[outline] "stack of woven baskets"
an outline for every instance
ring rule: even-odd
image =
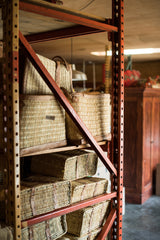
[[[50,148],[56,146],[61,146],[66,145],[65,113],[64,110],[56,99],[51,91],[39,74],[28,59],[27,59],[25,63],[25,67],[23,72],[22,79],[23,79],[21,89],[22,94],[20,101],[20,146],[21,150],[28,149],[31,153],[31,151],[35,151],[40,148],[41,150],[46,148]],[[44,65],[50,74],[59,86],[65,88],[68,92],[72,92],[72,76],[71,69],[70,65],[66,63],[66,61],[59,57],[57,57],[53,60],[48,59],[39,55],[37,55]]]
[[[37,179],[40,178],[40,175],[46,175],[45,179],[55,177],[59,179],[63,179],[64,182],[70,182],[70,192],[69,196],[70,200],[70,204],[72,204],[107,192],[108,186],[108,180],[102,178],[92,177],[96,172],[98,159],[96,154],[94,152],[85,150],[74,150],[72,151],[33,156],[31,158],[31,163],[30,167],[32,175],[34,174],[38,174]],[[108,212],[109,203],[110,202],[106,201],[95,205],[72,213],[67,214],[67,234],[61,239],[85,239],[87,240],[90,235],[90,239],[95,239],[101,228],[102,227]],[[28,178],[26,184],[29,185]],[[65,189],[63,192],[65,198]],[[59,199],[57,196],[57,204]]]

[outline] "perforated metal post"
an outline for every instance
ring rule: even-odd
[[[4,123],[5,130],[8,130],[4,135],[8,139],[5,139],[6,144],[4,144],[5,148],[5,154],[7,158],[7,168],[8,182],[7,186],[8,192],[7,200],[8,200],[6,208],[7,210],[7,218],[6,220],[8,224],[14,227],[14,239],[16,240],[21,239],[21,228],[20,205],[20,169],[19,146],[19,53],[18,55],[19,47],[19,0],[6,0],[3,9],[3,18],[4,22],[3,31],[4,43],[5,41],[4,48],[5,68],[4,81],[6,90],[4,92],[4,106],[5,110]]]
[[[124,128],[123,124],[124,106],[124,0],[113,0],[112,13],[112,20],[114,25],[118,27],[118,33],[112,33],[112,88],[113,86],[112,93],[112,104],[113,109],[112,114],[112,159],[117,169],[118,175],[117,177],[113,176],[113,189],[111,190],[116,190],[118,194],[117,201],[116,199],[114,203],[117,208],[117,218],[113,228],[112,239],[122,240],[122,210],[123,188],[123,132]]]

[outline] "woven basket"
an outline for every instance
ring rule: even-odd
[[[59,238],[59,240],[96,240],[97,236],[101,230],[100,228],[98,229],[97,229],[93,231],[89,234],[79,237],[76,236],[68,233],[63,236],[64,237]],[[104,239],[106,240],[109,238]]]
[[[39,223],[29,227],[23,228],[21,231],[21,240],[32,240],[30,239],[37,240],[53,240],[58,238],[62,236],[66,233],[67,230],[66,217],[65,215],[58,217],[50,219],[50,220]],[[13,240],[13,228],[11,227],[1,227],[0,225],[0,240]]]
[[[68,99],[69,99],[71,104],[77,113],[84,122],[94,137],[99,136],[103,138],[107,137],[110,132],[111,117],[110,96],[109,94],[90,94],[76,93],[72,93]],[[78,140],[84,138],[78,130],[76,126],[71,119],[67,113],[66,115],[66,125],[67,139],[71,140],[72,141]]]
[[[20,113],[20,148],[23,149],[40,145],[58,142],[64,142],[65,145],[65,115],[64,111],[60,105],[56,100],[54,96],[34,96],[36,95],[31,96],[27,95],[25,96],[21,96]]]
[[[13,228],[12,228],[8,226],[1,226],[0,224],[0,240],[13,240]]]
[[[52,177],[48,177],[40,176],[36,175],[38,176],[32,176],[25,179],[25,181],[22,181],[21,186],[21,216],[22,220],[30,218],[37,215],[52,211],[55,209],[70,205],[70,183],[67,181],[61,181],[56,179]]]
[[[52,59],[56,60],[55,61],[39,55],[37,53],[37,55],[48,71],[53,78],[55,80],[59,87],[64,87],[67,91],[72,92],[72,74],[71,67],[63,58],[58,56]],[[32,64],[27,58],[26,60],[23,76],[22,91],[23,94],[42,95],[50,95],[54,94],[52,92]]]
[[[21,230],[22,236],[22,240],[31,240],[29,239],[38,240],[53,240],[58,238],[62,236],[66,233],[67,230],[66,217],[65,215],[58,217],[50,219],[50,220],[39,223],[32,226],[28,228],[25,228]]]
[[[109,201],[105,201],[90,207],[85,208],[71,213],[67,214],[67,219],[68,233],[75,235],[79,237],[90,233],[92,231],[100,227],[104,224],[105,219],[108,213]]]
[[[75,203],[80,201],[83,200],[94,197],[95,196],[102,194],[107,192],[108,181],[107,180],[102,178],[88,177],[89,178],[85,177],[87,178],[80,179],[73,181],[71,181],[71,203]]]
[[[66,180],[71,180],[85,177],[86,176],[91,176],[95,174],[97,167],[97,156],[94,152],[81,150],[75,150],[71,151],[67,151],[59,153],[55,153],[46,155],[33,156],[31,162],[31,171],[34,173],[38,173],[51,176],[57,177]]]

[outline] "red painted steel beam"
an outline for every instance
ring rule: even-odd
[[[28,35],[25,36],[27,40],[30,44],[37,43],[41,42],[54,40],[68,38],[80,36],[84,35],[98,33],[103,32],[105,31],[89,27],[78,25],[75,26],[51,31],[50,31],[39,33]]]
[[[64,215],[65,214],[78,210],[84,208],[88,207],[101,202],[104,201],[112,199],[117,197],[117,193],[115,192],[108,194],[103,194],[90,199],[84,200],[78,203],[73,204],[67,207],[61,208],[45,214],[40,215],[30,219],[22,221],[21,224],[21,228],[27,227],[41,222],[44,221],[46,221],[52,218]]]
[[[19,32],[19,36],[21,44],[24,49],[26,54],[40,75],[51,90],[54,94],[57,99],[69,115],[74,122],[85,138],[91,146],[93,150],[97,153],[98,156],[110,172],[112,173],[113,172],[117,177],[117,171],[113,164],[111,162],[107,157],[102,149],[98,144],[83,122],[73,108],[66,97],[65,96],[52,77],[49,73],[36,54],[21,32]]]
[[[78,24],[102,30],[112,32],[112,31],[117,32],[118,30],[118,28],[114,26],[101,22],[89,19],[81,16],[75,15],[71,13],[62,11],[55,9],[48,8],[43,6],[36,5],[31,3],[23,2],[22,3],[20,0],[19,5],[20,10],[22,10],[38,14],[45,16],[54,18]]]
[[[111,228],[115,220],[116,216],[116,209],[113,208],[110,213],[107,219],[105,224],[104,225],[99,235],[98,236],[97,240],[105,240],[105,239]]]

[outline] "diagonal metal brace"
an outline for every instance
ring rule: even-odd
[[[117,171],[116,169],[111,162],[106,156],[102,149],[98,144],[83,122],[73,108],[66,97],[65,96],[52,77],[47,70],[40,60],[31,46],[21,32],[19,30],[19,36],[20,42],[22,46],[23,47],[28,58],[29,58],[33,65],[39,73],[40,75],[51,90],[57,99],[71,118],[74,122],[85,138],[88,142],[106,167],[110,172],[115,174],[117,177]]]
[[[110,213],[106,221],[106,222],[103,227],[99,235],[98,236],[97,240],[104,240],[107,236],[115,220],[117,215],[116,214],[116,209],[113,208]]]

